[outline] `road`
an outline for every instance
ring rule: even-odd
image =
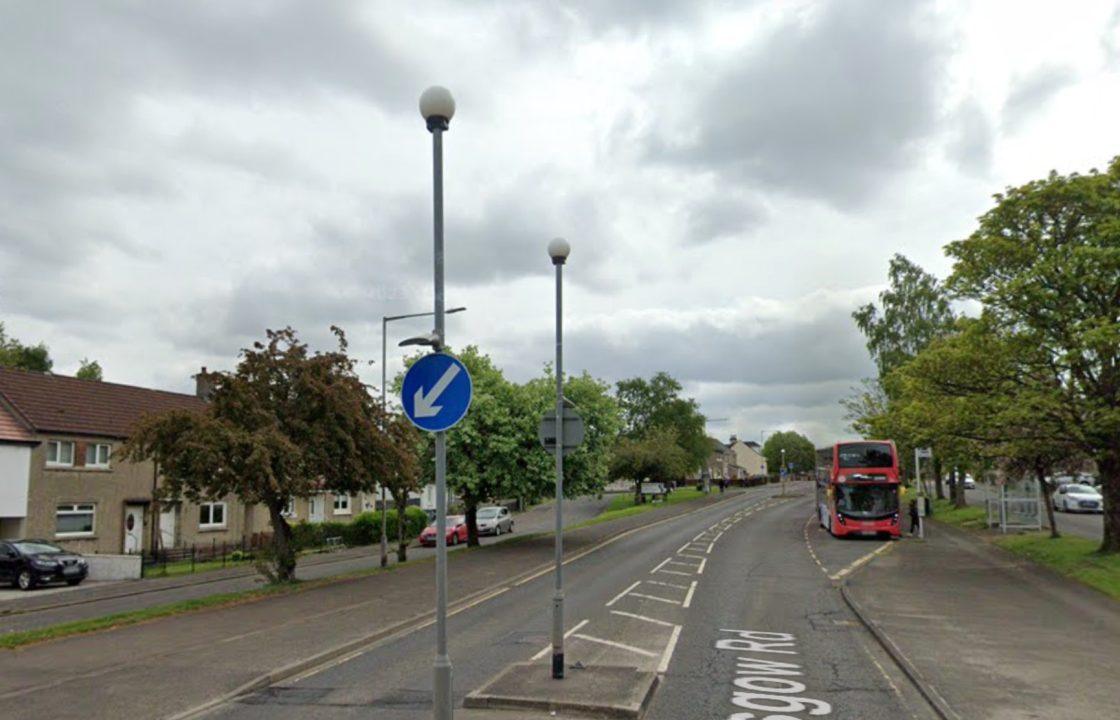
[[[255,574],[244,574],[235,577],[199,584],[181,586],[139,594],[125,594],[144,587],[138,583],[103,584],[99,591],[112,594],[108,597],[84,601],[79,604],[0,616],[0,633],[22,631],[72,621],[129,611],[218,594],[248,590],[261,586],[264,580]],[[378,566],[380,561],[379,546],[368,547],[368,553],[340,561],[315,564],[305,563],[297,568],[297,578],[308,580],[338,575]],[[481,544],[490,544],[533,533],[551,531],[554,526],[554,505],[550,502],[515,515],[515,534],[501,537],[480,537]],[[565,502],[564,522],[566,527],[578,524],[596,516],[611,502],[611,495],[600,498],[579,498]],[[8,589],[0,590],[0,614],[5,608],[4,600],[19,600],[44,593],[37,590],[28,593]],[[51,599],[63,603],[82,597],[79,593],[83,587],[50,593]],[[408,550],[410,561],[434,556],[435,549],[415,546]],[[460,546],[449,550],[454,552],[464,548]],[[202,579],[205,574],[199,574],[193,579]],[[395,551],[389,554],[395,563]]]
[[[756,492],[625,536],[567,566],[565,573],[568,665],[627,664],[663,674],[646,716],[658,720],[730,716],[736,712],[754,712],[739,717],[817,717],[924,720],[931,715],[843,603],[830,578],[890,543],[853,541],[810,544],[812,503],[807,497],[778,500]],[[433,637],[430,629],[392,637],[357,655],[344,658],[214,710],[209,717],[232,720],[375,717],[386,720],[430,718]],[[546,672],[552,577],[545,575],[450,617],[450,653],[454,664],[456,704],[512,663],[534,661]],[[537,717],[530,713],[459,709],[457,717]],[[776,680],[767,670],[767,662],[786,662],[784,679]],[[760,689],[776,687],[793,694],[775,696]]]
[[[1064,513],[1056,511],[1055,516],[1056,522],[1060,532],[1097,541],[1103,540],[1103,514],[1075,513]],[[983,506],[988,490],[982,485],[976,489],[966,491],[966,497],[969,503],[974,505]],[[1044,508],[1043,521],[1044,527],[1049,528],[1049,522]]]

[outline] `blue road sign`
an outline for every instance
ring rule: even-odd
[[[404,378],[402,388],[402,404],[405,414],[413,424],[425,431],[437,432],[449,429],[459,422],[467,412],[472,398],[472,382],[466,367],[455,357],[441,352],[424,356],[409,368]]]

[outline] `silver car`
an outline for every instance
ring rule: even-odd
[[[1052,496],[1052,502],[1054,509],[1066,512],[1080,512],[1103,513],[1103,499],[1100,493],[1092,486],[1081,484],[1069,483],[1061,486]]]
[[[497,506],[486,506],[478,509],[476,517],[479,535],[492,535],[499,536],[503,534],[513,532],[514,521],[508,508]]]

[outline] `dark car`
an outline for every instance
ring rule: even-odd
[[[88,574],[88,562],[78,554],[64,550],[46,541],[28,539],[26,540],[0,541],[0,583],[7,582],[25,591],[40,585],[56,582],[64,582],[73,586],[82,582]]]

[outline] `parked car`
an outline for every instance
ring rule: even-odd
[[[1054,509],[1066,512],[1098,512],[1103,513],[1103,499],[1099,491],[1095,488],[1087,485],[1070,483],[1062,486],[1052,495],[1052,502]]]
[[[65,582],[69,585],[74,586],[82,582],[88,574],[88,563],[81,555],[65,550],[45,541],[25,539],[24,540],[0,541],[0,583],[7,582],[20,589],[26,591],[38,586],[54,582]]]
[[[965,475],[963,482],[963,487],[967,490],[972,490],[976,489],[976,483],[974,479],[971,475]]]
[[[478,509],[476,517],[479,535],[492,535],[499,536],[505,533],[512,533],[514,522],[511,514],[508,508],[499,506],[489,506]]]
[[[447,516],[446,521],[446,544],[450,546],[467,541],[468,533],[465,516],[460,515],[456,516]],[[422,531],[419,540],[421,545],[427,547],[434,547],[437,543],[437,530],[434,522]]]

